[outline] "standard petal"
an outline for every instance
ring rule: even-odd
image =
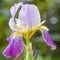
[[[40,16],[40,14],[38,9],[35,5],[31,4],[32,5],[28,4],[25,4],[21,9],[19,13],[19,18],[18,19],[20,20],[22,25],[24,29],[29,28],[35,27],[36,26],[40,24],[40,19],[41,21]]]
[[[9,21],[9,26],[13,31],[16,30],[16,26],[15,28],[16,24],[14,20],[14,18],[11,18]]]
[[[13,57],[13,58],[17,58],[23,51],[24,47],[24,45],[23,41],[22,36],[18,36],[18,37],[13,38],[7,47],[3,52],[3,55],[8,58]]]
[[[16,22],[14,18],[12,17],[9,21],[9,26],[12,31],[20,31],[21,29],[22,28],[18,28],[16,25]]]
[[[19,3],[18,3],[11,7],[10,12],[11,12],[11,16],[14,17],[15,17],[15,15],[17,11],[20,6],[23,6],[23,3],[21,2]]]
[[[56,46],[53,40],[52,39],[52,38],[48,32],[49,31],[47,31],[44,29],[41,30],[42,34],[42,37],[45,42],[48,46],[51,46],[51,50],[55,50],[56,48]]]

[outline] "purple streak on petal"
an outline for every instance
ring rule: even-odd
[[[12,39],[12,35],[10,35],[6,40],[10,42]]]
[[[41,21],[40,16],[40,14],[38,9],[35,5],[31,4],[25,4],[21,9],[19,15],[19,19],[21,22],[21,23],[25,29],[27,26],[27,28],[31,28],[40,24],[40,19]]]
[[[6,40],[10,42],[13,38],[14,31],[12,31],[10,36],[9,37],[8,36]]]
[[[13,5],[15,6],[12,6],[10,10],[12,17],[15,17],[15,15],[17,11],[20,6],[23,6],[23,3],[21,2],[19,3]]]
[[[23,51],[24,47],[24,45],[23,41],[22,36],[17,36],[17,37],[12,39],[7,47],[3,52],[3,55],[8,58],[13,57],[13,58],[17,58]]]
[[[52,39],[52,38],[48,32],[49,31],[47,31],[43,29],[41,30],[42,32],[42,37],[45,42],[48,46],[51,46],[51,50],[55,50],[56,48],[56,46],[53,40]]]

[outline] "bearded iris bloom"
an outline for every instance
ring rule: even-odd
[[[3,55],[8,58],[12,58],[10,57],[16,58],[22,53],[25,45],[23,40],[23,36],[25,39],[28,46],[30,44],[31,46],[30,41],[30,40],[33,35],[37,30],[41,31],[42,35],[42,37],[44,41],[47,45],[51,47],[52,50],[56,49],[56,46],[54,42],[53,42],[51,37],[49,33],[48,34],[49,29],[45,26],[42,24],[45,23],[45,20],[41,22],[40,14],[38,9],[37,6],[36,6],[33,4],[24,4],[21,2],[19,3],[13,5],[15,6],[12,6],[10,10],[11,16],[10,21],[9,19],[9,24],[11,31],[12,29],[11,35],[6,39],[9,41],[9,45],[7,47],[3,52]],[[18,18],[15,18],[17,12],[19,8],[21,8],[19,12],[19,14]]]

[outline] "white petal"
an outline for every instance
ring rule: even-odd
[[[19,18],[21,22],[21,23],[23,26],[23,28],[31,28],[39,25],[40,23],[41,18],[40,20],[40,14],[38,9],[35,5],[31,4],[27,4],[25,5],[21,8],[19,15]]]
[[[12,6],[10,10],[12,17],[15,17],[17,11],[19,7],[20,7],[24,4],[21,2],[19,3],[13,5],[15,6]]]

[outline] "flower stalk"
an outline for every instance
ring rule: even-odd
[[[33,53],[32,49],[32,45],[31,42],[28,46],[27,44],[26,53],[26,60],[33,60],[33,54],[31,53]]]

